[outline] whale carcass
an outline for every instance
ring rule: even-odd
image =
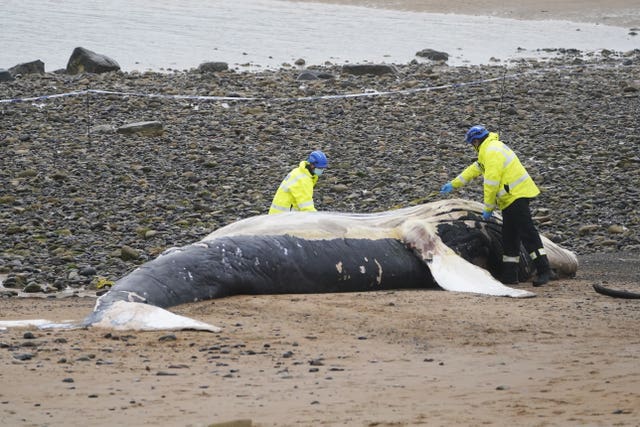
[[[295,213],[257,216],[238,221],[216,230],[197,243],[167,250],[157,258],[142,265],[117,281],[107,293],[98,298],[93,312],[82,322],[82,326],[145,330],[195,329],[217,331],[217,327],[170,313],[166,308],[185,303],[242,294],[318,293],[368,291],[408,288],[433,288],[498,296],[529,297],[535,295],[527,290],[506,287],[495,279],[499,274],[502,256],[501,221],[499,215],[486,222],[481,218],[482,204],[462,199],[449,199],[380,213],[362,214],[329,212]],[[551,265],[557,277],[573,277],[578,270],[577,255],[542,237]],[[520,278],[530,277],[533,271],[532,262],[523,247],[521,251]],[[32,323],[42,328],[62,326],[39,320]]]

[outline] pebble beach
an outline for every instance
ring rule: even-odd
[[[68,288],[93,288],[99,280],[114,280],[168,248],[195,242],[215,229],[242,218],[265,213],[283,176],[312,150],[323,149],[331,165],[316,187],[315,198],[318,210],[371,213],[440,199],[437,190],[476,158],[463,141],[464,132],[470,125],[483,124],[495,132],[517,152],[543,193],[531,205],[541,233],[579,255],[597,252],[640,252],[639,178],[640,78],[640,50],[625,52],[602,51],[588,54],[563,50],[548,60],[521,60],[506,64],[450,67],[441,62],[418,61],[392,66],[394,73],[354,75],[337,65],[311,66],[285,65],[279,69],[255,73],[227,70],[208,72],[201,68],[169,73],[133,72],[70,75],[62,73],[28,74],[0,84],[0,100],[15,100],[1,103],[0,227],[6,232],[0,243],[0,274],[5,274],[4,293],[29,288],[36,292],[51,292]],[[117,131],[124,125],[149,121],[160,122],[162,131],[155,134],[125,134]],[[480,183],[474,183],[453,196],[482,200]]]
[[[349,65],[359,63],[351,42],[334,57],[314,48],[321,61],[303,60],[288,40],[281,22],[260,36],[258,53],[244,45],[253,38],[244,19],[226,19],[243,31],[226,31],[242,49],[244,65],[215,51],[210,59],[230,62],[179,66],[170,58],[198,50],[192,45],[183,52],[161,41],[163,70],[150,70],[136,46],[149,35],[153,42],[179,34],[181,9],[186,6],[195,32],[206,18],[189,7],[209,7],[209,2],[77,2],[10,2],[1,20],[7,29],[9,48],[0,54],[0,67],[13,67],[16,52],[28,62],[44,49],[47,73],[17,73],[11,81],[0,71],[0,320],[44,318],[58,322],[84,319],[96,303],[96,288],[115,280],[170,247],[189,244],[238,219],[266,213],[275,190],[285,174],[315,148],[327,152],[330,164],[316,188],[316,206],[321,210],[369,213],[454,197],[482,200],[480,181],[449,197],[437,191],[476,157],[462,139],[469,126],[483,123],[515,150],[543,192],[531,206],[542,234],[578,254],[580,265],[576,277],[557,280],[537,289],[524,282],[515,286],[536,293],[536,298],[517,299],[424,289],[331,294],[238,296],[180,305],[170,311],[221,327],[221,333],[120,331],[97,328],[50,330],[33,327],[0,330],[0,421],[5,426],[186,426],[237,427],[333,425],[372,426],[466,425],[637,426],[640,391],[639,301],[596,294],[593,284],[638,292],[640,248],[639,199],[640,50],[612,45],[603,37],[593,49],[577,46],[561,36],[507,60],[489,43],[469,39],[446,60],[392,59],[380,44],[366,56],[378,75],[356,73]],[[325,0],[340,5],[408,11],[523,20],[561,20],[622,28],[632,44],[640,31],[640,12],[636,0],[586,0],[481,0],[454,2],[435,0]],[[121,72],[71,74],[55,69],[67,59],[66,35],[84,47],[82,27],[103,38],[96,49],[124,65]],[[273,53],[271,30],[293,55],[274,68],[256,66],[257,59]],[[216,2],[250,9],[264,3],[272,13],[318,2],[257,0],[240,2]],[[491,61],[456,64],[480,45],[490,51]],[[528,23],[514,24],[501,38],[513,42],[508,34],[527,35]],[[164,13],[160,33],[153,33],[154,16],[165,6],[178,13]],[[100,30],[97,22],[127,38],[124,43]],[[127,19],[139,19],[132,36],[122,30]],[[129,69],[127,57],[135,59],[139,71]],[[588,39],[586,31],[576,31],[577,39]],[[253,19],[262,25],[263,17],[254,10]],[[551,21],[542,26],[553,31],[558,24]],[[399,36],[399,44],[418,39]],[[115,55],[103,50],[115,44]]]

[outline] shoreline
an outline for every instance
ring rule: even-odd
[[[544,56],[547,49],[577,49],[588,53],[602,49],[625,52],[637,48],[640,30],[632,31],[610,17],[615,16],[632,19],[640,25],[640,10],[624,9],[625,1],[601,14],[590,1],[584,10],[553,3],[546,9],[523,2],[509,3],[508,7],[498,1],[464,2],[373,0],[328,0],[324,2],[264,0],[253,0],[227,8],[206,8],[196,1],[181,14],[171,15],[153,7],[144,7],[144,14],[124,13],[128,18],[124,30],[112,33],[113,26],[118,23],[119,9],[111,7],[103,20],[88,13],[78,0],[74,0],[65,11],[67,18],[54,21],[57,33],[49,34],[44,31],[35,31],[28,37],[19,36],[21,29],[30,25],[17,7],[9,11],[5,19],[0,18],[10,36],[7,46],[0,54],[0,67],[5,69],[38,59],[44,62],[46,71],[63,69],[74,47],[81,46],[114,59],[125,71],[170,70],[187,70],[209,60],[227,62],[236,68],[254,71],[296,65],[301,61],[309,65],[378,62],[405,64],[414,60],[417,52],[427,48],[448,53],[448,65],[476,65],[522,58]],[[45,13],[33,16],[33,20],[49,20],[54,18]],[[74,34],[74,39],[83,41],[72,44],[63,34]],[[85,27],[76,32],[74,22],[85,22]],[[547,21],[543,18],[569,19],[576,15],[574,20]],[[141,32],[136,30],[144,22],[149,31]],[[264,26],[262,22],[278,22],[278,25]],[[164,46],[159,49],[148,49],[157,45]],[[218,31],[209,31],[213,25]]]
[[[640,28],[640,8],[637,3],[632,0],[611,0],[604,3],[598,0],[570,0],[566,1],[546,0],[535,1],[527,0],[514,0],[507,2],[503,0],[466,0],[453,2],[440,0],[285,0],[296,3],[319,3],[393,10],[412,12],[453,14],[477,16],[490,16],[522,20],[557,20],[581,23],[589,23],[629,28]]]

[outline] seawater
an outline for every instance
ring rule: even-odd
[[[250,70],[276,68],[301,58],[308,64],[381,62],[401,64],[410,62],[418,51],[429,48],[450,53],[449,65],[489,63],[494,58],[504,61],[515,58],[545,56],[538,50],[546,48],[574,48],[586,51],[595,51],[605,48],[623,52],[638,47],[639,39],[629,35],[626,28],[561,21],[522,21],[489,17],[421,13],[348,6],[268,0],[0,0],[0,68],[9,68],[17,64],[38,59],[44,61],[46,72],[64,68],[74,48],[81,46],[113,58],[126,71],[189,69],[207,61],[226,61],[234,68]]]

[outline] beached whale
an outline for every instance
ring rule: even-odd
[[[502,256],[501,221],[499,214],[487,222],[481,219],[482,207],[480,203],[459,199],[449,199],[380,213],[366,214],[324,212],[265,215],[244,219],[216,230],[197,243],[167,250],[157,258],[142,265],[116,282],[107,293],[98,298],[94,311],[82,322],[82,326],[95,326],[116,329],[155,330],[195,329],[217,331],[217,327],[171,313],[163,309],[185,303],[241,294],[315,293],[369,291],[408,288],[434,288],[499,296],[522,297],[535,296],[530,291],[504,286],[493,277],[498,277]],[[578,262],[575,254],[543,238],[551,266],[557,277],[573,277],[577,270]],[[534,267],[524,247],[521,251],[520,278],[530,277]],[[44,328],[61,326],[40,320],[31,324]]]

